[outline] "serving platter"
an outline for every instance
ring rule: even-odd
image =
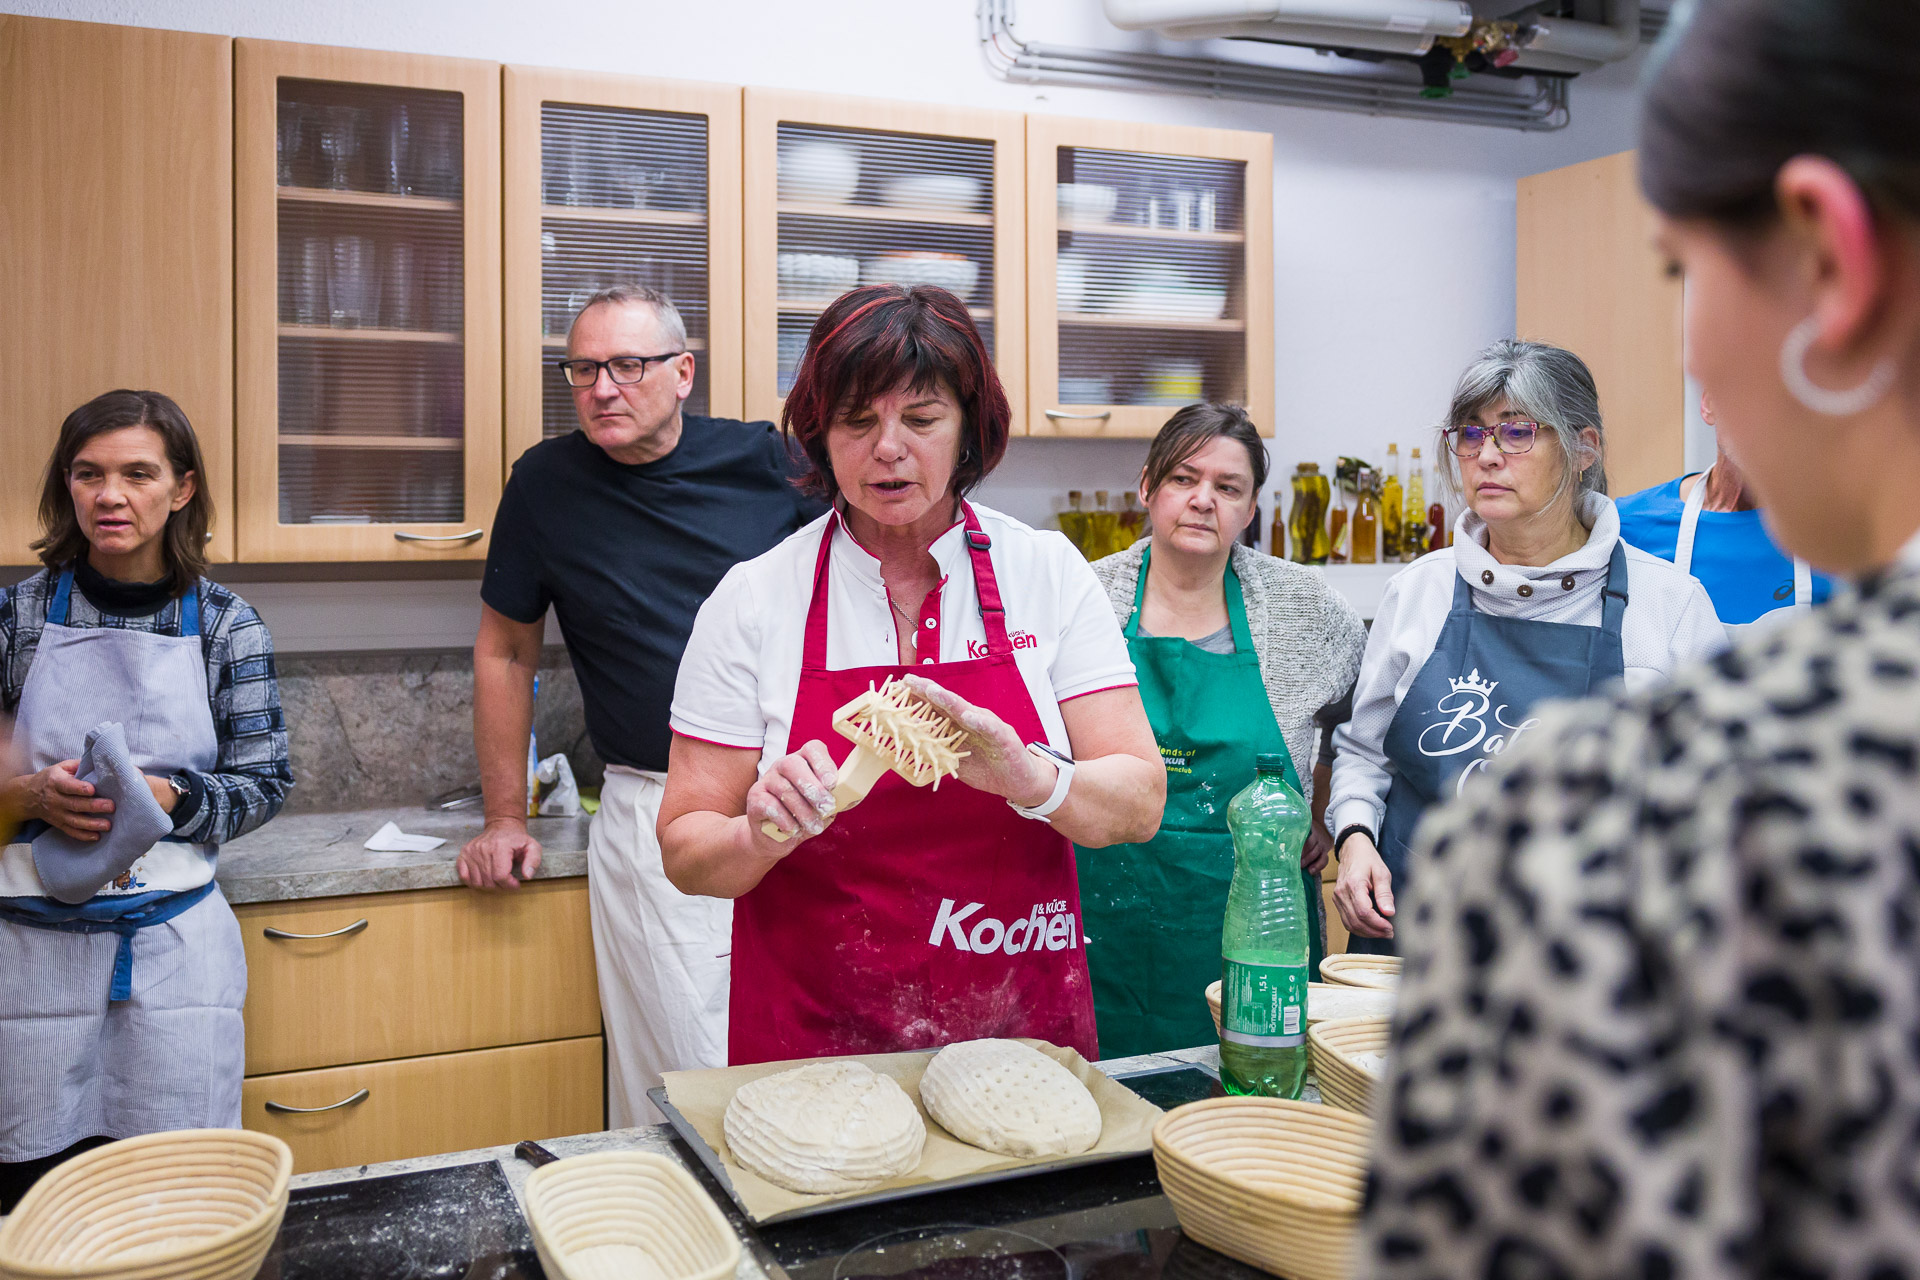
[[[767,1074],[799,1064],[779,1063],[702,1072],[669,1073],[667,1085],[651,1088],[647,1095],[661,1110],[674,1130],[750,1222],[765,1225],[1043,1173],[1135,1158],[1151,1153],[1151,1130],[1162,1111],[1128,1084],[1183,1072],[1199,1073],[1208,1083],[1217,1078],[1213,1072],[1196,1064],[1158,1065],[1109,1076],[1072,1052],[1036,1041],[1029,1042],[1079,1074],[1100,1105],[1105,1126],[1100,1144],[1076,1156],[1022,1160],[1000,1156],[961,1144],[928,1118],[929,1151],[938,1153],[942,1146],[966,1149],[923,1160],[919,1171],[869,1191],[829,1196],[803,1195],[776,1188],[736,1165],[717,1148],[725,1143],[714,1120],[716,1078],[747,1070]],[[854,1059],[915,1081],[935,1050],[910,1053],[860,1056]],[[680,1108],[669,1095],[677,1076],[683,1088],[693,1076],[706,1077],[696,1105]],[[917,1087],[908,1089],[919,1106]]]

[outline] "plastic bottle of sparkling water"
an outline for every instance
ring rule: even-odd
[[[1306,1019],[1310,920],[1299,858],[1312,816],[1306,800],[1286,779],[1283,755],[1259,755],[1255,781],[1230,802],[1227,817],[1236,857],[1222,937],[1222,1006],[1220,1050],[1223,1083],[1228,1093],[1298,1098],[1307,1068]]]

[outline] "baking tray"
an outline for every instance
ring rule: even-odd
[[[977,1173],[905,1187],[889,1188],[860,1195],[842,1197],[756,1219],[739,1197],[723,1161],[668,1098],[664,1085],[648,1089],[647,1096],[664,1114],[673,1130],[688,1146],[750,1224],[767,1225],[948,1191],[1067,1169],[1150,1156],[1150,1152],[1134,1151],[1084,1154]],[[1185,1062],[1120,1072],[1103,1072],[1114,1082],[1126,1082],[1187,1071],[1196,1072],[1216,1082],[1218,1074],[1203,1064]],[[927,1057],[938,1051],[927,1050]]]

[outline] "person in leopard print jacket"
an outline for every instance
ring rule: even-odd
[[[1530,737],[1424,826],[1414,857],[1433,863],[1404,909],[1406,964],[1356,1274],[1369,1277],[1616,1278],[1920,1276],[1920,497],[1920,3],[1885,0],[1699,0],[1655,52],[1639,149],[1643,188],[1662,216],[1661,242],[1686,275],[1688,363],[1719,407],[1724,438],[1761,496],[1783,546],[1824,570],[1859,580],[1860,588],[1653,691],[1549,709]]]

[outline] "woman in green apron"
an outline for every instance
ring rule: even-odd
[[[1228,802],[1253,779],[1256,754],[1288,756],[1288,780],[1312,800],[1312,779],[1301,779],[1292,762],[1313,759],[1314,714],[1345,697],[1358,671],[1366,634],[1354,609],[1315,573],[1239,544],[1268,471],[1264,444],[1244,410],[1231,405],[1196,404],[1174,413],[1151,445],[1139,488],[1150,520],[1150,537],[1094,565],[1123,623],[1145,706],[1167,769],[1168,797],[1160,831],[1149,843],[1077,851],[1086,944],[1102,1053],[1107,1058],[1193,1047],[1216,1038],[1203,990],[1220,976],[1220,935],[1235,859],[1225,820]],[[1302,880],[1313,912],[1313,965],[1324,951],[1317,858]]]

